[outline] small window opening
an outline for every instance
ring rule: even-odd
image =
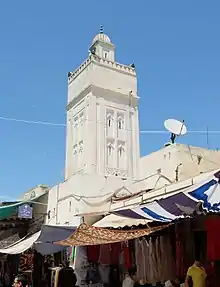
[[[112,146],[110,144],[108,147],[108,155],[111,156],[112,152]]]
[[[70,200],[69,205],[69,212],[71,212],[71,207],[72,205]]]
[[[121,146],[119,149],[119,156],[122,157],[122,152],[123,154],[122,148]]]

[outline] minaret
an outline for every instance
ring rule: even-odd
[[[116,176],[124,178],[138,178],[140,152],[139,151],[139,133],[138,110],[137,81],[135,69],[133,65],[123,65],[115,61],[115,46],[111,42],[110,38],[103,32],[103,28],[101,26],[100,33],[95,36],[89,49],[89,57],[73,72],[69,73],[68,78],[67,130],[66,145],[66,166],[65,175],[66,179],[75,173],[80,171],[91,174],[95,174],[109,176]]]

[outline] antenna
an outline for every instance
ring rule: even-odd
[[[185,135],[187,133],[187,129],[184,123],[184,119],[182,122],[174,119],[166,119],[164,123],[165,128],[170,132],[171,132],[171,136],[170,139],[172,144],[174,144],[177,136]]]

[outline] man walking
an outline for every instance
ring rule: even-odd
[[[63,268],[59,271],[58,280],[58,287],[75,287],[76,285],[77,279],[73,269],[69,266],[69,262],[65,262]]]

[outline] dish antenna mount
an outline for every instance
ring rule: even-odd
[[[187,129],[185,125],[184,120],[183,121],[179,121],[174,119],[166,119],[164,123],[165,128],[170,132],[171,132],[171,135],[170,139],[172,144],[174,144],[177,136],[185,135],[187,133]]]

